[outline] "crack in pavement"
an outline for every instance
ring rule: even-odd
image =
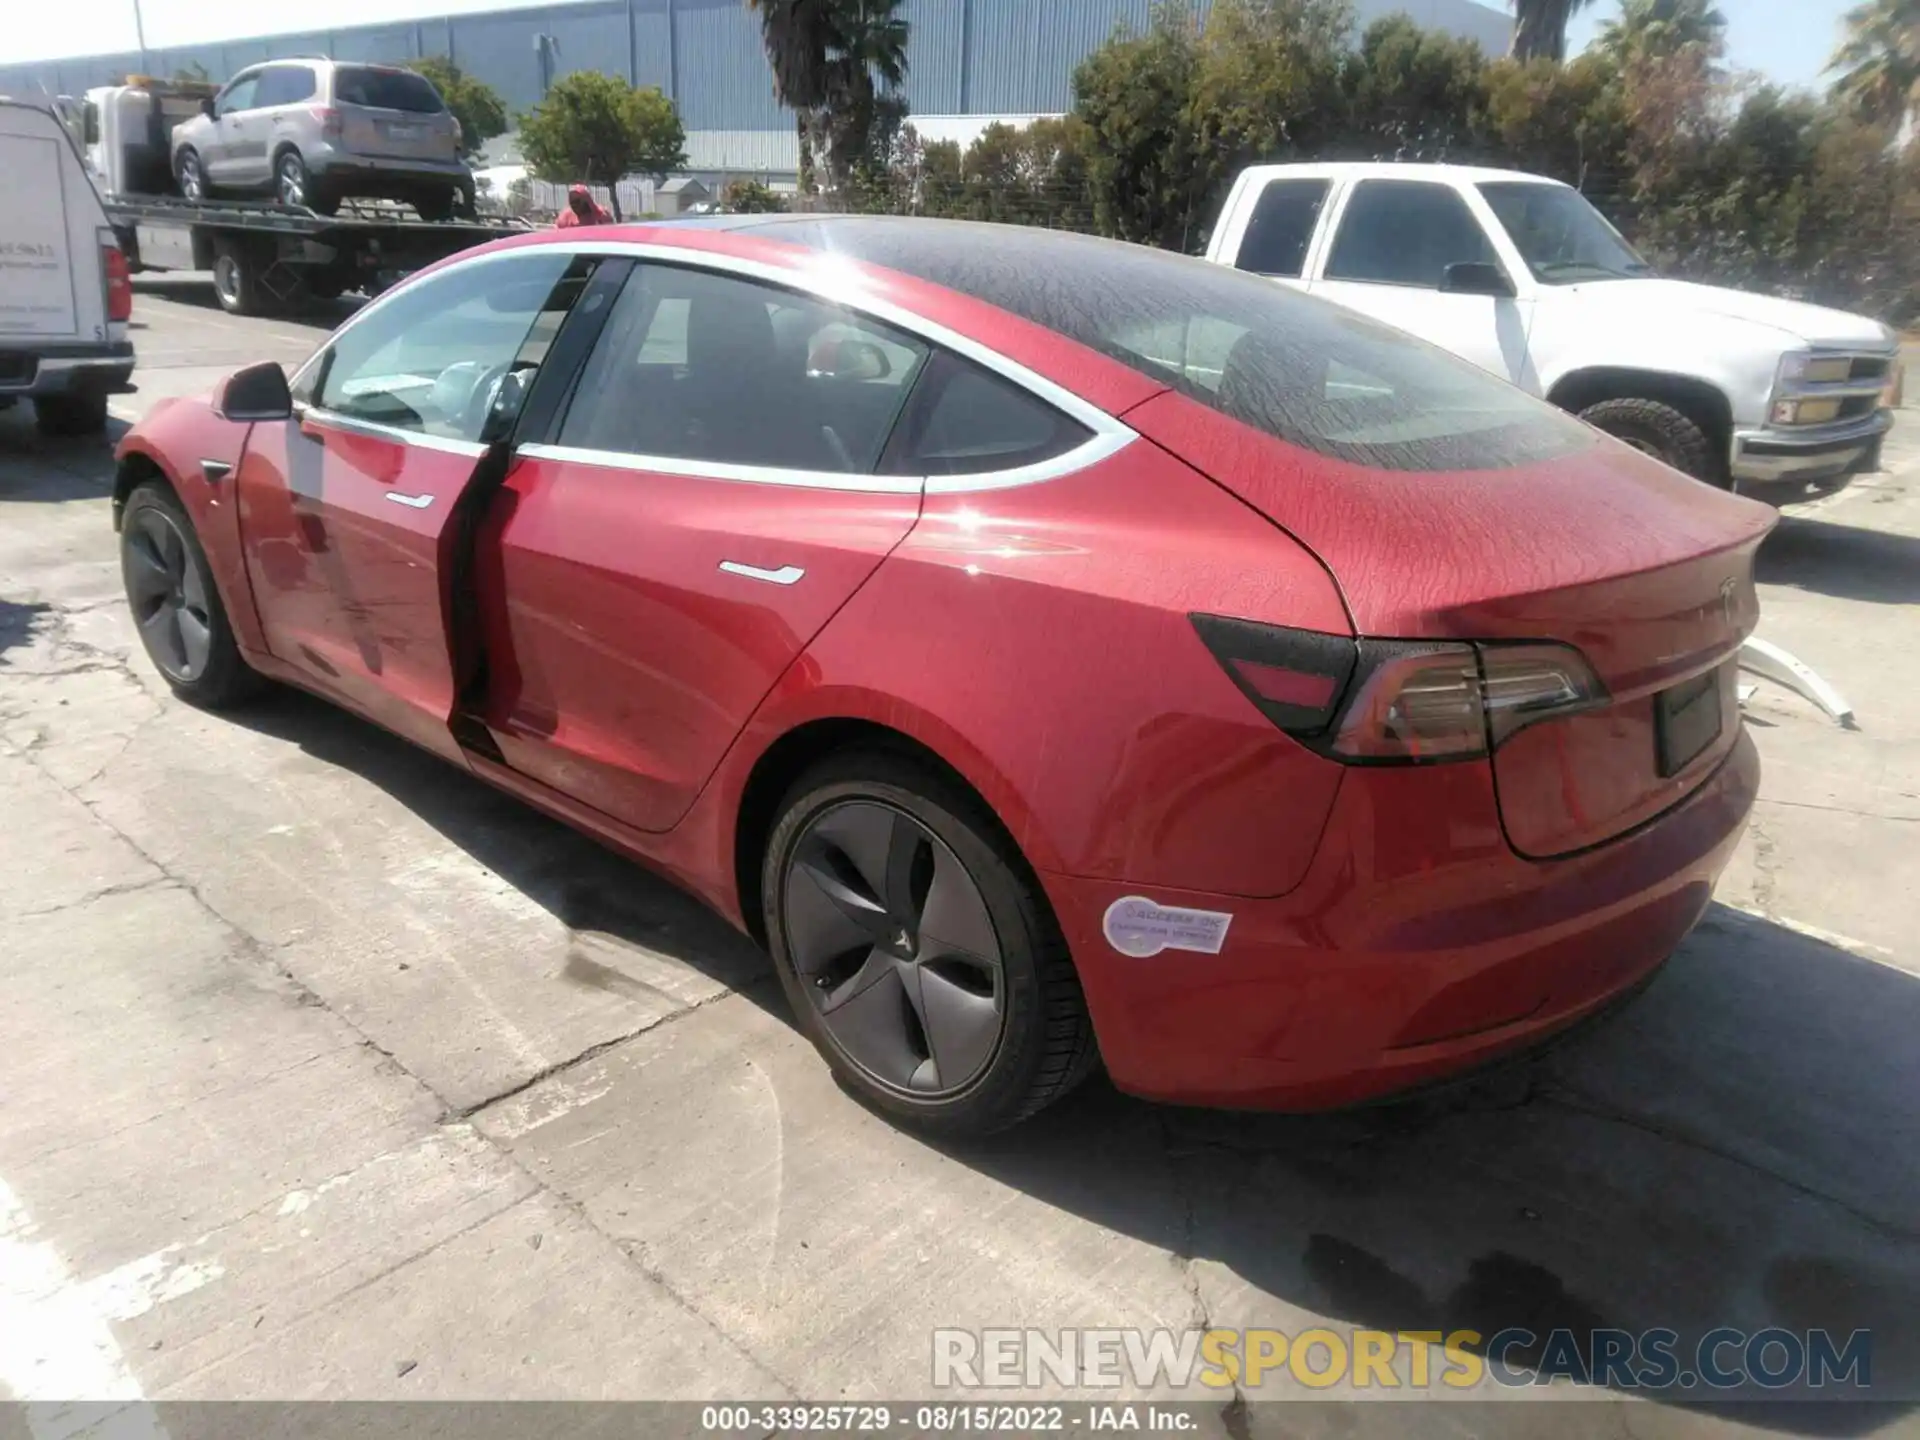
[[[70,909],[112,897],[154,889],[178,887],[179,882],[169,875],[163,872],[157,875],[133,881],[117,882],[62,903],[19,912],[13,917],[15,921],[31,920],[59,914]]]
[[[628,1034],[594,1045],[471,1107],[458,1107],[365,1029],[335,1009],[288,966],[278,952],[288,947],[269,944],[219,910],[192,880],[172,869],[99,811],[96,804],[49,772],[34,744],[21,753],[48,781],[82,806],[98,825],[120,838],[159,873],[159,878],[140,883],[150,886],[171,883],[183,891],[234,940],[236,952],[280,978],[289,987],[294,1003],[321,1009],[359,1043],[440,1105],[440,1125],[453,1123],[645,1033],[723,999],[767,982],[771,977],[762,974],[741,987],[725,987],[718,993],[658,1018]],[[483,1134],[482,1140],[502,1161],[612,1247],[645,1280],[794,1396],[800,1390],[747,1344],[683,1295],[625,1242],[596,1224],[581,1204],[534,1171],[513,1150]],[[421,1257],[416,1254],[390,1268],[390,1273]],[[124,662],[112,668],[131,670]]]

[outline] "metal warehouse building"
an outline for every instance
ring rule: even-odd
[[[199,67],[214,81],[264,59],[322,55],[354,61],[398,62],[441,54],[499,91],[515,110],[537,103],[546,84],[574,70],[603,70],[664,90],[677,102],[687,131],[690,169],[792,174],[799,156],[792,116],[777,103],[761,45],[758,18],[741,0],[577,0],[567,3],[171,48],[88,57],[0,67],[0,95],[74,95],[139,71],[165,76]],[[911,26],[909,100],[914,115],[925,117],[1032,116],[1069,108],[1071,75],[1078,61],[1123,25],[1145,28],[1151,0],[909,0],[904,10]],[[1504,53],[1512,26],[1508,15],[1475,0],[1356,0],[1361,24],[1401,11],[1420,23],[1477,40],[1490,53]]]

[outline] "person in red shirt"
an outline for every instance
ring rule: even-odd
[[[559,214],[556,221],[556,228],[569,228],[579,226],[609,224],[614,220],[611,214],[597,203],[585,185],[576,184],[568,191],[568,207]]]

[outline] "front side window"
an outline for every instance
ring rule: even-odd
[[[1641,277],[1652,269],[1582,195],[1564,186],[1502,181],[1480,184],[1479,189],[1535,278],[1546,284],[1570,284],[1582,281]]]
[[[1297,278],[1303,274],[1309,244],[1315,232],[1331,183],[1322,179],[1281,179],[1268,182],[1259,197],[1235,259],[1235,268],[1272,277]]]
[[[253,108],[255,104],[255,94],[260,78],[258,74],[247,74],[233,81],[221,95],[216,107],[217,114],[224,115]]]
[[[1434,182],[1371,179],[1359,181],[1345,206],[1325,269],[1326,279],[1440,288],[1447,266],[1458,263],[1498,264],[1498,259],[1480,225],[1457,190]]]
[[[744,278],[691,268],[651,265],[639,268],[624,288],[576,388],[558,439],[565,446],[645,457],[818,472],[870,473],[929,352],[919,340],[828,302]]]
[[[334,71],[333,94],[336,103],[422,114],[437,114],[445,109],[444,102],[432,84],[422,76],[411,71],[363,66],[342,65]]]
[[[442,439],[478,442],[499,384],[509,372],[534,372],[595,263],[588,257],[534,251],[462,266],[411,285],[340,333],[320,362],[315,399],[318,408],[349,419]]]

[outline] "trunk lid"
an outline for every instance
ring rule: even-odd
[[[343,144],[350,152],[371,157],[452,161],[457,158],[458,141],[454,121],[437,92],[425,78],[407,70],[365,66],[339,67],[334,82],[334,107],[340,112]]]
[[[1289,446],[1169,391],[1126,413],[1127,423],[1188,459],[1314,551],[1340,586],[1358,634],[1375,638],[1556,641],[1579,649],[1607,690],[1606,702],[1582,713],[1537,722],[1508,737],[1494,753],[1493,768],[1507,837],[1518,853],[1547,858],[1599,844],[1657,815],[1701,783],[1738,739],[1732,659],[1758,619],[1752,558],[1776,519],[1771,509],[1710,488],[1597,433],[1559,458],[1500,469],[1449,472],[1371,469]]]

